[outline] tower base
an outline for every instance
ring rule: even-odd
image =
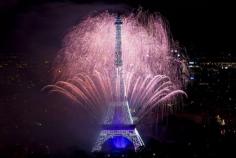
[[[100,133],[96,142],[92,150],[92,152],[99,152],[103,151],[103,144],[110,139],[116,138],[118,137],[122,137],[126,139],[133,144],[134,149],[135,153],[140,147],[144,146],[144,143],[141,138],[136,128],[132,128],[134,129],[116,129],[112,130],[108,129],[103,129]],[[124,147],[125,149],[125,145],[122,145],[119,141],[118,143],[119,147],[123,148]]]

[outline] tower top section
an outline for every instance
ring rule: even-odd
[[[121,27],[122,23],[123,23],[120,15],[118,14],[115,20],[115,24],[114,22],[116,29],[116,34],[115,49],[115,66],[117,67],[121,67],[122,65],[122,58],[121,43]]]
[[[119,25],[123,24],[122,20],[120,15],[118,14],[116,17],[115,25]]]

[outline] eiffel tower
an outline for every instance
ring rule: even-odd
[[[93,147],[92,152],[98,152],[108,150],[111,152],[114,150],[127,150],[125,149],[137,151],[141,147],[145,145],[141,138],[136,128],[131,115],[127,98],[126,97],[126,93],[122,69],[123,65],[122,61],[121,40],[121,32],[122,20],[120,16],[121,15],[117,15],[115,22],[116,31],[115,60],[114,62],[116,71],[115,80],[115,101],[111,103],[108,110],[104,121],[102,127],[102,129]],[[109,149],[103,149],[107,147]]]

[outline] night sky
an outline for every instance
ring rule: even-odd
[[[57,96],[48,96],[39,90],[44,86],[53,82],[50,69],[53,60],[62,46],[62,39],[71,27],[77,24],[86,16],[94,12],[94,10],[101,11],[108,9],[131,10],[140,6],[152,12],[159,12],[168,21],[173,38],[178,41],[182,47],[186,47],[189,56],[197,57],[200,56],[225,56],[229,54],[235,56],[235,12],[233,5],[224,1],[220,2],[216,2],[212,0],[177,0],[173,2],[170,0],[130,0],[118,1],[110,0],[104,1],[83,0],[0,0],[0,17],[1,21],[0,30],[0,84],[1,88],[0,107],[0,150],[6,144],[41,144],[46,147],[58,145],[56,148],[62,148],[68,145],[79,144],[82,148],[86,148],[93,140],[88,132],[95,133],[89,129],[98,127],[91,127],[88,120],[84,121],[82,115],[78,115],[76,107],[72,105],[68,106],[69,101]],[[15,58],[11,56],[18,56]]]
[[[108,1],[99,1],[91,0],[87,1],[83,0],[75,0],[71,1],[63,0],[37,0],[33,1],[27,0],[12,0],[4,2],[0,1],[1,15],[2,18],[1,23],[1,41],[7,48],[9,44],[5,40],[14,30],[17,27],[19,14],[26,13],[36,9],[42,5],[50,3],[53,9],[53,3],[57,3],[59,2],[67,4],[72,2],[79,4],[85,4],[92,5],[92,3],[117,4],[125,4],[132,8],[137,8],[139,5],[151,11],[159,11],[169,22],[170,28],[173,35],[174,39],[179,41],[181,45],[188,49],[189,54],[200,55],[221,55],[230,53],[234,54],[235,49],[233,40],[235,35],[235,26],[234,22],[235,18],[235,10],[232,4],[226,1],[216,2],[212,0],[192,0],[194,1],[182,0],[175,1],[167,0],[159,0],[155,1],[149,0],[142,0]],[[64,14],[69,14],[67,10]],[[8,47],[7,51],[11,51]],[[2,54],[5,51],[1,51]]]

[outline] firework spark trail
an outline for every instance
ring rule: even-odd
[[[89,17],[72,29],[64,39],[64,45],[55,61],[55,69],[54,74],[57,81],[54,85],[47,86],[43,89],[65,95],[93,115],[93,117],[100,117],[100,113],[106,110],[109,105],[114,101],[114,86],[113,81],[114,67],[115,31],[114,22],[115,16],[106,12],[94,17]],[[124,78],[126,87],[127,98],[131,109],[134,113],[133,115],[137,117],[139,122],[155,108],[160,108],[162,112],[168,107],[159,105],[162,103],[169,101],[175,96],[181,94],[186,95],[181,89],[181,82],[179,68],[180,65],[170,52],[170,39],[165,25],[160,16],[154,15],[148,15],[140,12],[137,14],[131,14],[123,18],[122,33],[122,50]]]
[[[84,109],[86,110],[92,115],[98,119],[100,118],[99,114],[106,110],[109,105],[113,102],[114,98],[112,95],[113,86],[111,86],[112,81],[109,75],[106,76],[96,71],[96,75],[91,76],[89,75],[83,76],[84,80],[78,78],[66,81],[67,82],[59,81],[52,85],[47,86],[43,89],[47,89],[51,92],[55,92],[63,94],[80,105]],[[159,106],[161,102],[171,100],[171,97],[176,96],[180,94],[186,95],[185,91],[175,89],[174,84],[170,81],[168,77],[162,75],[158,75],[153,77],[147,76],[143,76],[129,80],[130,83],[126,84],[130,85],[127,89],[128,95],[127,97],[130,103],[130,107],[134,113],[133,115],[139,119],[139,122],[153,109]],[[127,76],[131,76],[133,73],[125,75]],[[163,106],[160,111],[167,107]],[[132,78],[128,77],[126,78]],[[90,83],[88,84],[84,83]]]
[[[95,69],[98,71],[103,71],[105,69],[112,71],[114,67],[115,30],[114,23],[114,16],[108,13],[103,13],[95,17],[89,17],[77,26],[75,26],[69,34],[65,37],[64,46],[55,62],[59,62],[55,66],[55,75],[57,79],[65,79],[73,76],[77,73],[82,72],[92,73]],[[159,16],[146,17],[146,19],[141,19],[141,14],[136,15],[132,14],[123,18],[124,20],[122,27],[122,48],[124,72],[131,71],[149,74],[162,74],[173,77],[176,76],[174,70],[176,69],[175,65],[169,64],[171,56],[169,51],[170,47],[169,37],[164,24]],[[140,22],[141,20],[145,21],[145,25]]]

